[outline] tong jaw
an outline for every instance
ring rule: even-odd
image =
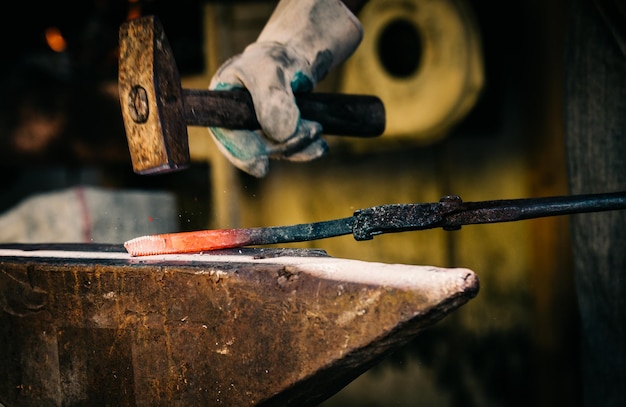
[[[355,239],[359,241],[372,239],[376,235],[385,233],[409,231],[430,229],[440,227],[446,230],[458,230],[462,226],[446,222],[448,216],[457,212],[464,210],[462,199],[458,196],[445,196],[435,203],[409,204],[393,204],[383,205],[357,210],[354,214],[353,234]]]

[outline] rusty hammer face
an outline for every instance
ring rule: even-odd
[[[244,89],[217,91],[182,88],[178,71],[171,48],[158,19],[154,16],[147,16],[123,22],[119,32],[120,48],[118,85],[121,109],[134,171],[140,174],[159,174],[188,168],[190,161],[187,126],[221,127],[235,129],[260,129],[251,95]],[[325,93],[304,93],[295,95],[295,100],[304,119],[320,122],[325,134],[371,137],[381,135],[385,127],[385,111],[381,100],[374,96]]]
[[[171,48],[160,23],[153,16],[126,21],[120,28],[120,48],[118,85],[122,112],[133,169],[137,174],[153,174],[180,170],[188,167],[190,160],[187,130],[184,115],[181,82]]]

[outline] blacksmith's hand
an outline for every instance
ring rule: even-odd
[[[354,52],[362,38],[362,26],[352,12],[348,10],[341,0],[281,0],[255,42],[251,44],[240,54],[226,61],[212,78],[209,90],[223,90],[245,88],[250,92],[261,130],[233,130],[211,127],[209,131],[221,152],[238,168],[256,177],[264,177],[269,169],[269,159],[281,159],[293,161],[309,161],[323,156],[329,148],[321,135],[323,131],[319,123],[302,119],[294,97],[294,92],[309,92],[333,68],[342,62]]]

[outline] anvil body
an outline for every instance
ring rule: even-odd
[[[396,349],[476,295],[479,281],[471,270],[367,262],[329,257],[323,250],[256,249],[231,249],[207,254],[130,257],[121,245],[44,245],[0,245],[0,299],[3,311],[0,317],[0,401],[6,405],[39,406],[115,405],[126,406],[216,405],[223,406],[281,405],[316,406]]]

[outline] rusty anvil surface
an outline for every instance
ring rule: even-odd
[[[0,245],[0,301],[4,311],[0,315],[0,403],[5,405],[38,406],[116,405],[123,406],[219,405],[224,406],[281,405],[318,405],[414,336],[473,298],[478,293],[478,278],[471,270],[367,262],[329,257],[323,250],[243,248],[200,254],[130,257],[120,245],[76,244]]]

